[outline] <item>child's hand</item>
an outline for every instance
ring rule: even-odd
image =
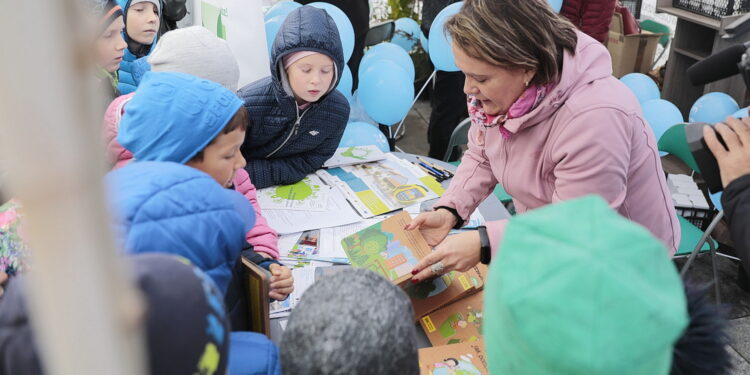
[[[8,279],[8,275],[4,272],[0,272],[0,296],[2,296],[4,292],[4,290],[2,286],[7,280]]]
[[[276,264],[272,264],[269,268],[272,274],[270,286],[271,290],[268,296],[279,301],[286,299],[290,293],[294,290],[293,283],[293,279],[291,271],[289,268]]]

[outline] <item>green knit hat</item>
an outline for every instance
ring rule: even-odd
[[[682,283],[664,245],[645,229],[614,212],[601,197],[590,196],[549,206],[511,219],[507,226],[497,257],[493,259],[485,292],[485,339],[490,373],[497,375],[553,374],[558,375],[667,375],[670,370],[674,344],[686,329],[689,319]]]

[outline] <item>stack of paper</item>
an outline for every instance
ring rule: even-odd
[[[355,146],[338,148],[332,157],[324,163],[323,167],[326,168],[338,167],[348,165],[360,164],[370,162],[381,160],[385,158],[385,154],[376,145],[366,145],[364,146]]]
[[[316,173],[327,184],[338,188],[362,217],[369,218],[412,205],[427,200],[436,198],[445,191],[436,180],[408,161],[399,158],[391,154],[386,154],[385,159],[377,162],[316,171]]]

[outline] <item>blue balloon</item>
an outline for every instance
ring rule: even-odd
[[[320,2],[314,2],[307,5],[316,7],[325,10],[332,18],[337,26],[343,50],[345,62],[349,60],[352,55],[354,48],[354,30],[350,20],[342,10],[332,4]]]
[[[403,17],[405,18],[400,18],[395,21],[395,31],[393,37],[391,38],[391,42],[403,48],[405,51],[410,52],[415,46],[421,35],[421,30],[419,25],[414,19]]]
[[[349,147],[356,146],[375,145],[384,152],[390,152],[390,148],[386,137],[378,128],[370,124],[363,122],[352,122],[347,124],[339,145],[339,147]]]
[[[723,210],[723,206],[721,200],[722,195],[722,191],[719,192],[711,194],[709,191],[709,197],[714,206],[718,211]]]
[[[550,5],[555,12],[559,13],[561,9],[563,1],[564,0],[548,0],[549,5]]]
[[[642,104],[648,101],[660,98],[660,93],[657,85],[651,78],[641,73],[631,73],[622,77],[620,81],[626,85],[635,95],[639,102]]]
[[[368,69],[361,74],[358,91],[358,97],[368,115],[380,124],[391,125],[397,123],[409,113],[414,96],[414,85],[408,74],[393,61],[385,60],[380,60],[370,65]]]
[[[297,8],[302,6],[302,5],[293,1],[281,1],[269,9],[264,16],[264,21],[267,21],[272,18],[279,15],[284,15],[284,16],[288,15],[291,11]]]
[[[381,60],[389,60],[396,63],[407,72],[410,78],[410,81],[414,81],[415,73],[415,68],[412,60],[409,54],[395,44],[387,42],[383,42],[374,46],[367,51],[361,61],[359,68],[359,76],[362,76],[365,71],[374,63]]]
[[[685,122],[679,109],[672,103],[666,100],[660,99],[655,99],[642,104],[642,109],[646,120],[652,128],[657,142],[666,131],[666,130],[676,124]]]
[[[748,112],[748,108],[746,107],[747,108],[743,108],[733,114],[732,116],[741,119],[749,116]]]
[[[348,99],[352,98],[352,93],[353,79],[352,74],[348,66],[345,66],[344,70],[338,85],[337,89]]]
[[[283,23],[287,15],[288,14],[282,14],[276,16],[269,19],[265,22],[265,28],[269,58],[272,52],[272,49],[275,38]]]
[[[455,58],[452,51],[451,42],[444,31],[444,25],[448,18],[458,13],[463,5],[463,1],[452,4],[445,8],[436,16],[430,28],[429,49],[430,58],[437,71],[438,70],[449,72],[454,72],[459,70],[455,63]]]
[[[727,117],[735,113],[739,110],[739,106],[735,100],[730,96],[724,93],[718,92],[712,92],[703,96],[696,101],[691,108],[689,115],[689,122],[703,122],[713,124],[724,121]]]
[[[429,45],[427,37],[423,34],[425,33],[421,33],[420,38],[420,43],[424,51],[429,53]]]

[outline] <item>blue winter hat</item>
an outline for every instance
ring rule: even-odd
[[[243,101],[235,94],[216,83],[186,74],[174,72],[148,72],[144,76],[133,98],[128,102],[126,111],[121,121],[117,139],[120,144],[133,153],[136,161],[170,161],[184,164],[190,160],[216,138],[236,113],[243,106]]]

